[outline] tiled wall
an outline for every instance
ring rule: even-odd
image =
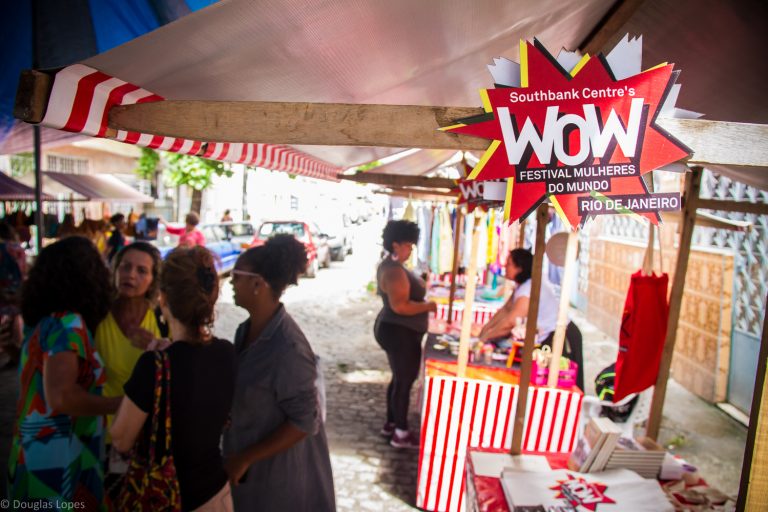
[[[707,401],[714,402],[725,400],[730,352],[731,326],[731,311],[734,264],[733,256],[724,252],[717,252],[693,248],[689,261],[671,375],[677,382]],[[589,279],[587,293],[587,317],[591,322],[610,336],[618,339],[620,319],[631,275],[641,268],[645,245],[597,236],[590,240],[589,255]],[[676,249],[674,229],[667,229],[662,235],[664,246],[663,269],[670,274],[670,288],[672,282]]]

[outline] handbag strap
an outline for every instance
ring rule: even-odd
[[[165,412],[165,449],[169,452],[171,437],[171,417],[170,394],[170,380],[171,376],[170,365],[168,354],[164,351],[155,351],[155,376],[154,399],[152,423],[150,436],[149,457],[149,461],[155,461],[156,448],[159,426],[160,407],[163,390],[165,390],[166,401]]]

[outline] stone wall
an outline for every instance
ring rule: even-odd
[[[710,402],[724,401],[726,397],[730,352],[731,328],[731,312],[734,266],[734,255],[707,249],[693,248],[690,256],[671,372],[673,378],[692,392]],[[618,339],[621,316],[631,275],[641,267],[646,246],[634,242],[597,235],[590,239],[589,254],[589,272],[587,291],[587,318],[607,335]],[[676,232],[674,224],[666,224],[662,233],[663,253],[663,268],[670,276],[671,286],[676,255]]]

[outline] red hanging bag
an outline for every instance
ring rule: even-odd
[[[619,351],[616,364],[616,375],[614,403],[631,394],[637,393],[655,385],[666,335],[668,316],[667,292],[669,279],[667,274],[656,274],[644,275],[642,270],[632,275],[623,313],[619,338]]]

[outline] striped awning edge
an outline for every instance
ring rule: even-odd
[[[65,68],[56,74],[46,113],[41,124],[56,129],[98,137],[106,137],[108,113],[113,106],[165,100],[164,98],[139,87],[81,64],[76,64]],[[256,143],[230,143],[208,142],[123,131],[117,131],[116,140],[149,148],[184,154],[199,156],[215,160],[261,167],[314,178],[337,181],[336,175],[341,169],[290,147],[279,145]]]

